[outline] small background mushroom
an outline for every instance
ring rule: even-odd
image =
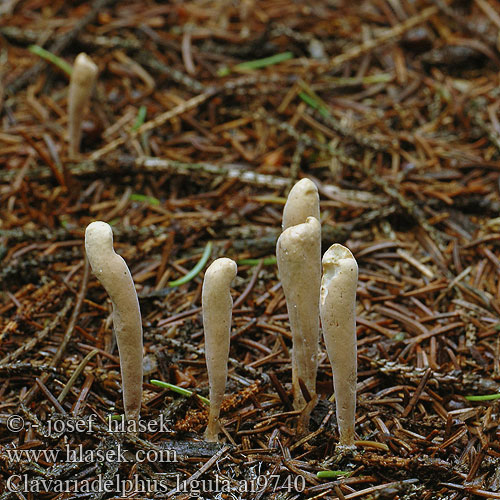
[[[76,58],[74,63],[70,81],[68,97],[68,121],[69,143],[69,151],[71,157],[79,152],[81,137],[81,129],[85,108],[89,101],[98,73],[98,67],[86,53],[80,53]]]

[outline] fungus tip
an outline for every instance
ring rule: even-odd
[[[315,184],[309,178],[304,178],[297,182],[290,191],[283,211],[282,228],[283,230],[302,223],[306,221],[307,217],[312,216],[319,220],[320,215],[318,190]]]
[[[98,72],[98,67],[93,61],[86,53],[82,52],[76,58],[74,62],[74,73],[72,76],[72,80],[79,85],[85,86],[93,84]]]
[[[89,249],[94,246],[102,248],[108,251],[113,249],[113,232],[111,227],[108,223],[101,221],[93,221],[87,227],[85,233],[85,243],[87,254],[92,253]]]
[[[323,269],[323,274],[320,292],[320,301],[323,306],[325,304],[330,286],[331,281],[342,273],[350,274],[355,273],[357,279],[357,263],[351,251],[343,245],[335,243],[324,254],[322,261]]]

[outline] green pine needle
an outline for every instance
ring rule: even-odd
[[[169,383],[154,379],[150,380],[151,384],[161,388],[169,389],[177,393],[188,397],[193,395],[193,392],[189,390],[180,387]],[[210,406],[210,401],[206,398],[197,394],[198,398],[207,405]]]
[[[331,115],[327,107],[316,99],[310,95],[304,92],[300,92],[298,95],[304,102],[314,109],[318,110],[321,115],[325,116],[329,116]]]
[[[293,58],[294,56],[293,52],[284,52],[268,57],[251,61],[247,61],[236,65],[231,68],[227,67],[227,66],[220,68],[217,74],[221,77],[229,75],[233,71],[249,71],[262,68],[280,63]]]
[[[323,470],[325,471],[320,471],[316,474],[318,478],[331,478],[344,477],[348,477],[351,475],[351,471],[331,470]]]
[[[138,113],[135,122],[132,128],[132,132],[137,130],[142,126],[145,121],[147,110],[146,106],[143,105],[139,107]]]
[[[130,200],[133,201],[146,202],[152,205],[159,206],[161,201],[154,197],[141,194],[131,194],[130,196]]]
[[[498,392],[497,394],[481,395],[464,396],[466,397],[464,398],[470,401],[487,401],[500,399],[500,395]]]
[[[250,258],[246,259],[241,259],[237,261],[238,266],[239,265],[247,265],[254,266],[258,265],[262,260],[262,265],[274,265],[278,262],[277,261],[275,256],[271,257],[269,257],[262,259],[254,259]]]

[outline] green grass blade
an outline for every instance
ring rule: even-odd
[[[197,276],[201,271],[206,264],[211,255],[212,247],[212,243],[208,242],[200,259],[193,269],[189,272],[183,277],[177,280],[169,282],[168,284],[170,287],[174,287],[179,286],[188,282]]]
[[[181,395],[188,396],[188,397],[193,395],[192,391],[185,389],[169,383],[154,379],[149,382],[158,387],[168,389]],[[208,406],[210,405],[210,401],[206,398],[199,395],[195,395]]]
[[[51,63],[60,69],[64,72],[70,77],[72,73],[72,66],[64,60],[52,53],[41,47],[37,45],[32,45],[28,47],[29,51]]]
[[[500,399],[500,393],[495,393],[497,394],[481,395],[477,395],[465,396],[465,400],[466,399],[470,401],[487,401]]]
[[[135,193],[136,194],[131,194],[129,199],[132,201],[146,202],[152,205],[159,206],[161,201],[154,197]]]
[[[300,92],[298,95],[304,102],[314,109],[318,110],[320,114],[324,115],[325,116],[330,116],[330,113],[328,109],[320,102],[313,97],[308,94],[304,92]]]
[[[139,107],[138,113],[135,122],[132,128],[132,131],[135,131],[139,129],[139,128],[145,121],[147,110],[146,106],[143,105]]]
[[[258,265],[262,260],[262,265],[273,265],[277,263],[276,257],[274,255],[273,257],[269,257],[262,259],[251,259],[253,258],[245,259],[241,259],[237,261],[238,266],[239,265],[247,265],[254,266]]]
[[[320,471],[316,474],[318,478],[332,478],[343,477],[347,477],[351,475],[351,471],[331,470],[323,470],[325,471]]]
[[[218,72],[218,76],[225,76],[229,75],[233,71],[250,71],[263,68],[283,62],[293,58],[294,56],[293,52],[288,51],[264,58],[251,61],[247,61],[236,65],[231,68],[225,67],[221,68]]]
[[[237,65],[232,68],[235,70],[253,70],[258,69],[280,63],[293,58],[294,56],[293,52],[284,52],[268,57],[251,61],[244,62]]]

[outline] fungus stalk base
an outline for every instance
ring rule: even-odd
[[[204,435],[206,440],[209,442],[219,442],[218,436],[221,430],[221,427],[219,421],[219,417],[218,412],[214,412],[210,411],[209,414],[207,427]]]

